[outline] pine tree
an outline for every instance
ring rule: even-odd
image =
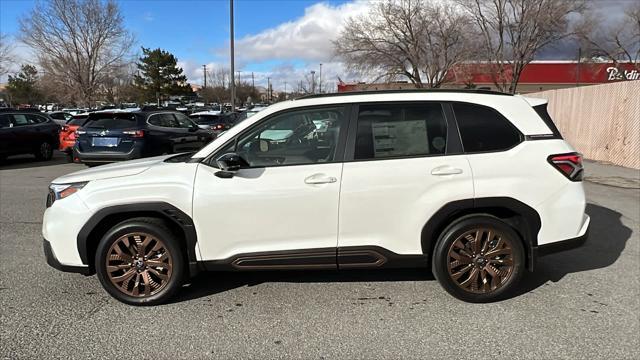
[[[172,54],[159,48],[153,50],[151,49],[142,47],[143,55],[139,60],[137,64],[138,73],[134,78],[134,85],[144,96],[144,100],[161,100],[173,95],[191,95],[193,91],[184,74],[182,68],[178,67],[176,57]]]
[[[9,75],[8,78],[7,91],[13,104],[28,104],[33,105],[41,99],[41,94],[37,86],[38,78],[38,73],[36,68],[31,65],[22,65],[20,72],[13,76]]]

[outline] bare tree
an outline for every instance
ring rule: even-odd
[[[583,49],[585,50],[588,57],[604,57],[611,61],[617,66],[621,61],[633,63],[636,69],[640,70],[640,2],[632,2],[626,8],[624,12],[624,17],[621,22],[610,25],[603,25],[599,18],[600,14],[590,11],[584,16],[577,27],[577,35]]]
[[[339,37],[334,43],[335,53],[344,60],[350,69],[357,71],[382,74],[378,77],[391,81],[405,76],[417,87],[438,87],[448,80],[447,74],[453,66],[467,57],[471,49],[467,36],[469,32],[470,18],[466,13],[448,3],[419,0],[387,0],[375,5],[367,15],[349,19]]]
[[[27,17],[20,19],[21,40],[35,50],[40,65],[46,74],[62,88],[75,97],[77,102],[89,105],[103,84],[117,68],[122,66],[134,42],[133,36],[125,29],[120,11],[114,0],[50,0],[44,3],[38,3]]]
[[[538,51],[548,45],[572,35],[569,29],[569,18],[571,14],[584,12],[585,8],[585,0],[457,0],[473,19],[482,45],[482,50],[480,54],[487,62],[487,66],[499,91],[515,93],[521,75],[526,65],[531,62]]]
[[[9,42],[9,35],[2,33],[0,33],[0,76],[3,76],[9,73],[12,64],[14,60],[12,55],[13,47]]]

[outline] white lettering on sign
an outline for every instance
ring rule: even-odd
[[[638,70],[627,71],[626,69],[622,74],[619,69],[615,67],[610,67],[606,70],[608,74],[608,81],[625,80],[639,80],[640,78],[640,72],[638,72]]]

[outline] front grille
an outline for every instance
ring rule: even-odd
[[[54,203],[55,199],[55,193],[51,190],[49,190],[46,200],[46,206],[47,208],[51,206]]]

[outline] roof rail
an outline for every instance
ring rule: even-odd
[[[512,94],[488,90],[464,89],[444,89],[440,88],[434,89],[420,89],[399,89],[377,90],[350,91],[334,93],[315,94],[305,95],[294,100],[319,98],[326,97],[341,96],[362,95],[385,94],[408,93],[457,93],[480,94],[512,96]]]

